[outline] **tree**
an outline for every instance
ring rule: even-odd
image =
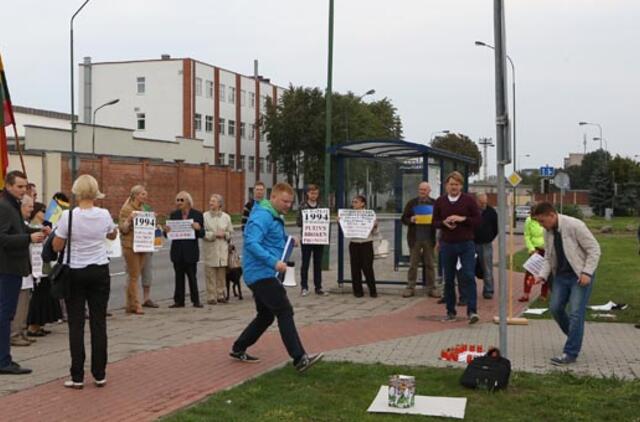
[[[437,136],[431,143],[432,147],[441,149],[469,157],[476,160],[476,164],[470,165],[469,170],[470,175],[477,174],[482,165],[482,155],[476,143],[473,142],[468,136],[461,134],[450,133],[444,136]]]
[[[613,192],[613,186],[606,165],[601,165],[594,170],[590,182],[591,186],[589,196],[589,203],[596,215],[604,216],[605,208],[609,208],[612,207]]]

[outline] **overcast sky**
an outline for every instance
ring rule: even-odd
[[[599,135],[596,127],[578,127],[580,119],[602,124],[610,151],[632,157],[640,151],[640,0],[506,0],[507,49],[516,66],[517,137],[520,166],[560,165],[565,154],[583,151],[583,134],[587,134],[589,152],[599,145],[590,139]],[[377,93],[366,101],[388,97],[399,109],[407,141],[426,142],[432,132],[444,129],[464,133],[476,141],[481,137],[495,137],[495,108],[493,51],[474,45],[474,39],[493,44],[493,0],[335,0],[334,91],[361,94],[373,88]],[[246,74],[253,73],[253,58],[260,60],[260,73],[280,85],[326,86],[328,0],[235,0],[231,1],[177,0],[92,0],[75,21],[75,62],[89,55],[95,61],[157,58],[164,53],[177,57],[189,57]],[[20,0],[3,9],[0,30],[0,47],[14,104],[69,112],[69,19],[83,1]],[[490,149],[490,173],[495,173],[495,149]]]

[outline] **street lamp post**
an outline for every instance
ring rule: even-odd
[[[430,134],[429,139],[429,143],[431,144],[435,138],[435,135],[442,134],[448,135],[450,132],[450,130],[438,130],[440,131],[435,131]]]
[[[602,140],[604,139],[603,136],[603,131],[602,127],[599,123],[595,123],[583,121],[578,122],[579,126],[583,126],[587,125],[592,126],[597,126],[599,129],[600,138],[599,136],[600,142],[600,149],[602,149]]]
[[[527,158],[531,157],[531,154],[527,153],[529,154],[523,154],[518,156],[518,160],[520,163],[520,160],[522,157]],[[517,167],[520,168],[520,166]]]
[[[74,95],[74,46],[73,27],[74,19],[87,4],[91,0],[85,0],[72,16],[70,20],[70,79],[71,119],[71,166],[72,182],[75,180],[77,171],[76,164],[75,137],[76,122],[75,116]]]
[[[349,141],[349,107],[347,106],[345,115],[346,125],[346,141]],[[359,96],[355,97],[357,101],[359,101],[366,96],[375,94],[375,89],[371,89]]]
[[[602,149],[602,143],[604,140],[605,146],[605,151],[608,151],[608,143],[606,139],[598,137],[594,137],[593,140],[594,141],[599,141],[600,143],[600,149]]]
[[[517,170],[517,165],[516,161],[517,155],[516,144],[516,80],[515,67],[514,63],[509,55],[505,53],[506,58],[510,64],[512,72],[512,112],[513,116],[512,121],[512,129],[513,145],[512,149],[513,167],[515,173]],[[516,226],[515,210],[517,203],[516,187],[514,185],[513,190],[513,225]],[[475,41],[475,46],[483,46],[495,50],[495,47],[482,41]]]
[[[95,109],[93,113],[92,126],[92,154],[95,155],[95,131],[96,113],[101,109],[105,107],[113,105],[119,102],[119,99],[115,99],[101,105]]]

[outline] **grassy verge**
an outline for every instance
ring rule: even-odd
[[[609,221],[607,221],[602,217],[592,217],[584,220],[587,225],[591,230],[595,232],[599,231],[602,227],[607,226],[611,226],[615,232],[621,232],[634,233],[637,231],[638,223],[638,217],[616,217]],[[627,226],[631,226],[635,229],[630,232],[627,230]]]
[[[629,305],[628,309],[621,311],[611,311],[618,317],[613,320],[593,317],[594,312],[588,311],[587,320],[623,322],[640,322],[640,290],[638,286],[640,279],[640,257],[638,253],[638,241],[634,235],[626,234],[615,234],[611,235],[596,235],[601,247],[602,254],[599,266],[596,273],[596,281],[589,304],[603,304],[611,300],[616,303],[625,303]],[[522,265],[528,256],[526,250],[521,250],[514,255],[514,268],[518,271],[523,271]],[[548,307],[548,303],[539,299],[530,306],[534,308]],[[551,318],[547,312],[542,318]],[[519,284],[522,280],[516,280]],[[538,285],[533,289],[539,289]]]
[[[458,385],[462,370],[420,367],[405,367],[343,363],[322,363],[301,377],[289,367],[262,376],[238,387],[215,394],[202,403],[166,418],[167,421],[184,422],[209,421],[259,421],[263,422],[336,421],[391,421],[446,420],[442,418],[427,418],[420,416],[381,414],[371,414],[366,412],[381,385],[385,385],[392,374],[410,374],[415,376],[418,395],[468,397],[465,417],[466,421],[501,421],[546,420],[550,421],[591,420],[638,420],[637,405],[640,399],[640,381],[625,381],[574,376],[567,373],[543,375],[512,373],[509,390],[493,393],[466,389]]]

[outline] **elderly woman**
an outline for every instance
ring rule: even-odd
[[[128,280],[126,294],[126,303],[125,307],[126,313],[139,315],[144,314],[138,296],[138,282],[144,265],[145,253],[140,252],[136,253],[133,249],[134,236],[133,219],[137,213],[143,211],[143,205],[147,197],[147,192],[144,186],[140,185],[136,185],[131,188],[129,197],[125,202],[122,207],[119,214],[119,229],[121,234],[120,238],[128,276]]]
[[[477,311],[477,293],[475,277],[475,256],[474,229],[483,221],[476,199],[462,191],[464,183],[464,179],[461,173],[453,171],[445,179],[446,193],[438,198],[434,207],[433,220],[436,227],[441,230],[440,246],[445,282],[445,295],[447,314],[445,321],[456,321],[456,307],[455,278],[457,273],[459,285],[465,290],[467,301],[467,315],[469,319],[469,324],[475,324],[480,320]],[[456,268],[459,260],[461,267],[459,272]]]
[[[210,199],[209,204],[209,211],[204,214],[204,227],[205,233],[203,247],[204,245],[204,259],[207,290],[207,304],[225,303],[227,301],[225,297],[225,291],[226,271],[228,264],[229,241],[233,231],[230,215],[222,211],[223,203],[223,197],[218,194],[213,194]]]
[[[73,184],[72,191],[77,201],[77,207],[73,209],[71,228],[69,226],[69,210],[64,211],[59,221],[53,242],[54,251],[63,252],[64,262],[70,266],[70,282],[69,295],[65,299],[68,314],[69,340],[71,356],[71,379],[63,383],[66,388],[82,389],[84,385],[85,346],[84,341],[85,307],[88,303],[92,353],[91,370],[96,387],[106,386],[107,339],[106,314],[110,291],[110,276],[105,237],[113,241],[117,235],[117,228],[107,210],[95,206],[94,201],[105,197],[100,191],[96,179],[89,175],[80,175]],[[71,231],[69,262],[65,245]]]
[[[194,307],[199,308],[203,307],[199,299],[199,294],[197,280],[197,265],[200,255],[199,250],[198,239],[204,237],[203,218],[203,214],[199,211],[193,208],[193,200],[190,194],[185,191],[181,191],[176,196],[176,201],[177,209],[170,214],[169,220],[192,220],[192,227],[194,231],[195,239],[186,239],[172,240],[171,244],[170,255],[174,267],[175,275],[174,303],[168,307],[173,308],[181,308],[185,306],[185,274],[188,279],[191,300]],[[170,232],[170,226],[165,227],[165,233]]]

